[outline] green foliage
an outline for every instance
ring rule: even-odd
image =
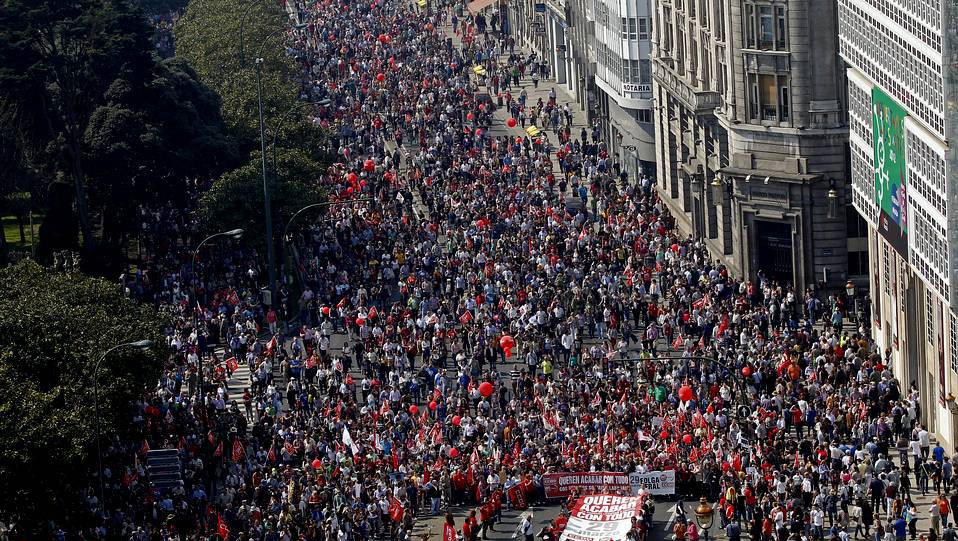
[[[251,149],[259,132],[255,60],[258,56],[264,60],[261,67],[264,113],[267,119],[281,115],[295,103],[298,96],[297,69],[284,47],[285,31],[290,21],[284,10],[271,0],[240,2],[229,0],[191,0],[184,15],[179,19],[174,28],[177,56],[186,60],[197,72],[201,81],[215,90],[222,99],[224,119],[244,148]]]
[[[123,297],[114,283],[73,274],[56,274],[27,261],[0,271],[0,520],[20,519],[29,522],[63,516],[64,509],[80,509],[78,489],[87,485],[90,473],[95,472],[94,409],[91,391],[94,365],[103,352],[117,344],[148,338],[156,344],[150,351],[116,350],[102,363],[99,372],[101,428],[105,438],[128,429],[132,403],[145,386],[156,383],[163,353],[162,320],[154,310]]]
[[[203,227],[210,232],[239,228],[246,229],[243,240],[258,246],[265,245],[265,215],[263,199],[262,165],[259,152],[252,152],[249,163],[220,177],[200,200],[199,213]],[[323,196],[316,181],[322,172],[325,164],[316,161],[302,151],[278,149],[278,179],[274,178],[270,160],[272,155],[268,153],[268,165],[274,234],[278,240],[286,219],[303,206],[321,201]]]
[[[92,214],[101,214],[103,227],[97,240],[107,248],[100,253],[118,254],[136,224],[133,214],[139,204],[161,203],[175,197],[186,198],[186,184],[194,179],[216,177],[239,162],[234,143],[227,136],[217,95],[199,81],[197,74],[183,61],[162,62],[153,54],[152,31],[142,11],[130,0],[87,0],[63,1],[5,0],[0,3],[0,171],[0,194],[17,189],[43,195],[37,207],[59,216],[45,224],[41,237],[41,255],[76,245],[73,220],[78,220],[88,257],[93,251]],[[73,191],[61,190],[57,183],[73,183]],[[66,207],[76,207],[77,213],[61,214]],[[100,262],[102,258],[86,257],[85,262]],[[24,186],[25,182],[49,184],[42,186]],[[108,273],[109,267],[92,269]]]

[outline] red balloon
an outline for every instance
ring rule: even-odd
[[[520,144],[522,143],[522,138],[520,137],[516,137],[515,140],[515,144],[519,145]]]
[[[385,75],[382,73],[378,73],[376,76],[377,81],[382,82],[385,80]]]
[[[507,124],[510,128],[514,128],[517,124],[517,122],[515,118],[510,118],[507,120]]]
[[[361,326],[365,324],[366,320],[362,318],[357,318],[355,321],[355,322],[357,326]]]
[[[451,448],[449,452],[449,454],[450,458],[454,458],[458,457],[459,453],[459,452],[457,448]]]
[[[330,307],[326,306],[322,307],[322,312],[323,314],[328,316],[330,313]]]
[[[460,426],[461,424],[461,417],[457,415],[454,415],[452,419],[452,424],[456,426]]]
[[[417,415],[419,411],[417,406],[415,405],[410,405],[408,409],[409,413],[412,415]]]
[[[512,348],[510,347],[505,347],[507,348],[503,348],[504,354],[504,356],[508,359],[512,357]]]
[[[357,173],[351,172],[348,176],[348,181],[351,183],[355,183],[358,179],[358,175],[355,174]]]
[[[503,335],[500,339],[499,344],[503,349],[508,348],[512,348],[515,346],[515,342],[514,338],[509,335]]]
[[[312,467],[317,470],[321,468],[322,464],[321,460],[317,459],[314,459],[311,463]]]
[[[685,401],[690,401],[693,397],[693,392],[691,387],[687,385],[684,385],[679,388],[678,393],[680,400]]]
[[[435,411],[437,409],[438,405],[435,401],[431,401],[428,405],[428,406],[431,411]]]
[[[375,162],[370,159],[366,159],[364,163],[364,170],[368,172],[374,171],[375,167]]]
[[[747,366],[746,366],[741,369],[741,371],[742,375],[747,378],[751,376],[752,372],[752,371],[751,367]]]
[[[663,430],[660,434],[660,439],[665,440],[667,439],[669,434],[668,433],[666,430]]]
[[[488,382],[484,382],[479,385],[479,391],[482,396],[488,398],[493,392],[493,387],[492,383]]]
[[[482,135],[482,130],[477,128],[475,132],[475,134],[478,138],[479,137]]]
[[[470,112],[466,114],[467,120],[472,121],[474,120],[475,116],[472,112]]]
[[[348,195],[349,194],[353,194],[354,193],[354,189],[351,185],[350,187],[348,187],[346,191]]]
[[[685,434],[682,438],[683,443],[687,445],[692,443],[692,436],[689,434]]]
[[[479,104],[478,107],[479,111],[484,111],[485,109],[485,108],[484,104]]]

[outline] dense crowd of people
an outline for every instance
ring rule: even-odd
[[[171,355],[158,386],[143,395],[136,420],[144,440],[110,446],[106,502],[89,492],[91,514],[101,517],[81,535],[131,539],[204,538],[286,540],[409,539],[416,521],[439,516],[467,541],[495,528],[504,511],[546,501],[542,475],[559,471],[676,472],[679,496],[708,496],[729,539],[777,540],[864,537],[902,541],[921,513],[931,515],[930,539],[952,541],[953,463],[920,423],[918,388],[902,386],[861,328],[844,328],[843,307],[762,276],[744,280],[710,258],[702,242],[680,235],[649,178],[631,178],[609,154],[595,129],[574,130],[572,110],[554,94],[532,102],[527,91],[548,77],[548,63],[518,51],[498,16],[475,18],[460,4],[432,3],[429,10],[393,0],[326,0],[295,5],[303,24],[290,30],[289,45],[303,65],[303,97],[330,103],[314,113],[316,122],[335,128],[329,144],[339,159],[323,179],[335,206],[294,233],[297,282],[280,285],[273,308],[258,300],[266,275],[260,253],[228,239],[209,245],[192,271],[190,250],[200,238],[189,213],[174,208],[141,214],[148,255],[144,268],[122,278],[125,289],[169,313]],[[144,462],[148,449],[177,448],[183,464],[183,487],[152,491]],[[566,518],[538,532],[525,517],[516,534],[556,539]],[[677,540],[697,541],[701,532],[681,515],[672,532]],[[929,492],[942,494],[931,509],[918,509],[912,498]],[[643,540],[651,525],[651,511],[628,536]],[[236,386],[233,374],[245,365],[249,379]],[[468,509],[465,521],[444,513],[450,508]],[[493,136],[491,128],[505,123],[513,135]],[[536,138],[521,130],[529,123],[544,128]]]

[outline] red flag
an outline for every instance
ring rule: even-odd
[[[389,514],[391,519],[395,522],[401,522],[403,518],[404,514],[404,509],[400,501],[396,497],[389,495]]]
[[[231,357],[225,361],[227,367],[231,372],[235,372],[238,368],[238,362],[235,356]]]
[[[398,447],[397,445],[393,445],[392,450],[392,458],[393,468],[398,470],[399,466],[399,460]]]
[[[275,336],[274,336],[267,345],[265,353],[268,356],[272,356],[277,345],[277,340]]]
[[[229,530],[226,523],[221,515],[217,514],[217,532],[221,539],[225,541],[229,538]]]
[[[367,315],[367,319],[374,319],[378,316],[378,312],[375,306],[371,307]]]
[[[223,455],[223,443],[224,442],[220,441],[215,450],[213,456],[215,457],[219,457]]]
[[[347,301],[345,297],[343,297],[337,304],[336,306],[339,308],[344,308],[346,305]]]
[[[679,349],[683,347],[683,339],[681,335],[677,335],[675,339],[673,340],[672,347],[674,349]]]
[[[473,317],[471,313],[469,311],[465,311],[459,318],[459,320],[462,325],[466,325],[467,324],[471,321]]]
[[[143,440],[143,441],[140,448],[139,453],[143,455],[147,454],[150,450],[150,446],[146,440]]]
[[[232,460],[235,462],[239,462],[245,455],[245,450],[242,444],[239,439],[235,439],[233,444],[232,451]]]
[[[270,462],[274,462],[274,464],[277,460],[276,446],[274,442],[271,446],[267,456],[268,461]]]
[[[522,510],[528,507],[521,484],[516,484],[508,490],[507,494],[511,502],[514,509],[518,510]]]
[[[211,430],[208,434],[208,440],[210,444],[211,445],[215,445],[216,441],[216,438],[213,431]]]

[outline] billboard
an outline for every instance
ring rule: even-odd
[[[905,135],[904,120],[908,114],[898,103],[876,86],[872,91],[873,133],[873,143],[876,193],[876,202],[879,210],[878,227],[881,234],[904,258],[908,257],[907,237],[908,221],[906,189]]]

